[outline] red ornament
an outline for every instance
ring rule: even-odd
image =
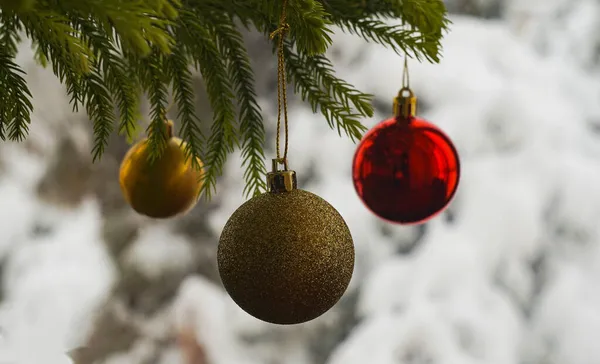
[[[422,223],[439,213],[449,204],[457,189],[460,173],[460,166],[458,154],[450,139],[439,128],[424,120],[413,116],[416,100],[410,92],[411,98],[397,98],[395,104],[396,116],[383,121],[368,132],[360,142],[353,161],[353,178],[356,191],[364,203],[374,214],[387,221],[402,224]]]

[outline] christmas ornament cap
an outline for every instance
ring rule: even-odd
[[[288,170],[287,159],[281,158],[277,158],[272,160],[272,172],[267,173],[267,184],[268,188],[271,193],[276,193],[289,192],[293,190],[297,189],[297,181],[296,172],[292,170]],[[278,167],[279,164],[283,164],[284,170],[279,170]]]
[[[165,136],[167,140],[174,137],[174,122],[170,119],[165,122]]]
[[[416,116],[417,102],[417,98],[414,94],[411,89],[407,87],[403,87],[399,92],[396,98],[394,98],[393,109],[395,117],[408,118]]]

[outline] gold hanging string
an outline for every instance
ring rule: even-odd
[[[286,14],[287,0],[283,0],[283,6],[278,28],[270,34],[270,39],[273,39],[277,36],[279,36],[278,45],[278,85],[277,89],[278,95],[278,109],[277,132],[276,141],[277,159],[281,159],[280,148],[280,134],[282,110],[283,109],[285,143],[283,157],[284,164],[287,164],[288,142],[288,126],[287,103],[286,77],[284,53],[284,41],[286,34],[289,30],[289,25],[286,21]]]
[[[405,54],[404,61],[404,65],[402,81],[402,88],[405,89],[410,89],[410,82],[408,66],[408,57],[406,53]]]
[[[404,65],[402,79],[402,87],[394,100],[393,106],[394,114],[397,118],[405,119],[407,118],[414,117],[416,113],[417,103],[417,99],[414,94],[410,88],[410,82],[408,66],[408,56],[405,52]]]
[[[168,121],[167,115],[175,105],[175,101],[176,100],[172,99],[162,113],[162,118],[164,119],[165,123]],[[149,121],[148,123],[150,123]]]
[[[176,100],[172,99],[171,100],[167,106],[163,111],[162,115],[165,122],[168,120],[167,114],[168,116],[168,114],[174,106],[175,105],[175,101]]]
[[[172,99],[167,106],[163,111],[163,115],[162,115],[164,123],[165,123],[165,135],[167,139],[173,137],[174,130],[174,126],[172,121],[168,119],[167,115],[174,106],[176,100]]]
[[[175,99],[171,100],[164,112],[165,116],[166,118],[166,116],[171,110],[174,106],[175,103],[174,100]]]

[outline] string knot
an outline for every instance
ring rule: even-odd
[[[273,39],[278,35],[282,36],[280,37],[285,37],[285,34],[289,31],[290,27],[290,25],[289,24],[284,22],[274,31],[270,34],[270,39]]]

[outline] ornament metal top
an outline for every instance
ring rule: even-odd
[[[398,94],[394,99],[393,106],[394,115],[398,118],[405,119],[415,117],[417,109],[417,98],[411,89],[407,87],[403,87]]]
[[[296,172],[287,169],[286,159],[274,159],[273,170],[267,177],[269,191],[247,201],[234,212],[223,229],[218,246],[218,266],[223,285],[233,300],[247,313],[266,322],[277,324],[298,324],[314,319],[329,310],[343,295],[351,279],[354,265],[354,248],[350,231],[340,214],[328,202],[316,195],[297,188]],[[278,164],[284,164],[284,170],[278,170]]]
[[[270,192],[276,193],[283,192],[289,192],[293,190],[297,189],[297,181],[296,172],[292,170],[288,170],[288,166],[287,159],[280,158],[272,160],[272,172],[267,172],[267,186]],[[278,167],[279,163],[283,165],[284,169],[280,171]]]
[[[449,137],[433,124],[416,116],[417,98],[409,87],[405,86],[399,92],[393,103],[394,116],[381,122],[365,134],[358,147],[353,160],[353,179],[356,192],[369,210],[379,217],[389,222],[401,224],[412,224],[423,223],[435,216],[446,208],[457,190],[460,174],[460,165],[458,153]]]

